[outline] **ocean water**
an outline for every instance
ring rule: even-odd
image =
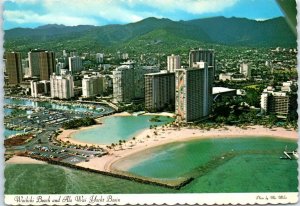
[[[5,194],[61,194],[65,193],[80,194],[122,193],[126,194],[143,193],[194,193],[267,192],[297,192],[298,181],[297,174],[297,161],[293,160],[281,160],[280,157],[286,145],[291,149],[297,148],[297,142],[283,139],[276,139],[265,137],[256,137],[258,138],[217,139],[213,139],[180,143],[174,143],[149,150],[144,151],[135,157],[131,156],[129,160],[137,162],[128,168],[129,172],[152,177],[165,178],[175,178],[186,175],[193,175],[195,178],[192,182],[179,190],[172,189],[129,181],[121,179],[53,165],[10,164],[5,167]],[[232,149],[236,150],[238,154],[229,160],[222,162],[211,168],[207,168],[206,172],[201,174],[200,168],[204,169],[208,162]],[[118,162],[119,166],[123,163]]]
[[[18,134],[23,133],[23,130],[18,131],[14,130],[10,130],[5,128],[4,131],[4,137],[5,139],[12,135],[14,135]]]
[[[297,161],[293,160],[284,160],[280,159],[286,146],[291,150],[297,149],[297,141],[279,139],[268,137],[252,137],[250,138],[228,138],[214,139],[196,140],[185,142],[172,143],[145,151],[131,156],[114,164],[113,167],[135,175],[166,180],[172,180],[184,177],[192,177],[196,179],[183,188],[182,191],[189,192],[270,192],[297,191]]]
[[[117,194],[124,193],[122,194],[139,193],[169,193],[178,192],[178,191],[162,187],[151,185],[147,185],[131,181],[93,173],[68,168],[49,164],[7,164],[4,172],[5,178],[5,194],[110,194],[112,193]]]
[[[148,121],[154,116],[148,115],[142,115],[140,116],[111,116],[103,118],[103,124],[89,129],[79,131],[73,134],[72,133],[72,138],[79,141],[88,143],[97,144],[106,144],[117,143],[121,140],[127,140],[133,137],[143,130],[150,127],[150,125],[162,125],[173,121],[173,118],[162,116],[158,117],[162,122],[152,122]]]

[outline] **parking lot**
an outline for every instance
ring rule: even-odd
[[[71,120],[87,117],[97,118],[102,116],[104,114],[98,113],[86,112],[82,112],[71,110],[61,110],[45,108],[39,108],[28,115],[19,116],[13,117],[15,116],[6,117],[5,122],[6,125],[12,125],[21,126],[25,128],[26,132],[32,132],[35,134],[35,138],[26,144],[21,146],[17,146],[14,148],[10,148],[20,151],[26,151],[29,156],[33,156],[57,160],[67,163],[76,164],[80,162],[87,161],[92,158],[96,156],[101,156],[106,154],[107,152],[103,149],[98,148],[93,150],[80,148],[76,146],[72,145],[64,146],[60,144],[53,139],[57,134],[64,123]],[[113,110],[103,113],[113,112]]]

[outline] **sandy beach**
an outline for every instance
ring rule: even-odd
[[[94,145],[104,147],[106,148],[106,145],[96,144],[86,143],[81,141],[75,140],[72,138],[70,137],[75,133],[84,130],[90,129],[96,127],[100,127],[103,122],[103,118],[106,118],[104,117],[102,117],[94,120],[99,124],[86,127],[83,127],[78,129],[74,129],[62,130],[62,133],[57,136],[57,139],[62,141],[65,142],[69,142],[72,144],[80,145],[85,146],[85,145],[89,146],[93,146]],[[163,112],[161,113],[145,113],[142,115],[150,115],[165,116],[174,117],[174,115],[173,113]],[[122,112],[120,113],[116,113],[110,116],[131,116],[133,115],[127,112]]]
[[[106,118],[104,117],[96,119],[95,119],[97,123],[98,124],[86,127],[82,127],[78,129],[66,129],[68,130],[63,129],[61,133],[57,136],[57,140],[59,140],[65,142],[69,142],[69,143],[83,146],[87,145],[88,146],[95,146],[95,144],[92,144],[79,141],[75,140],[72,137],[71,139],[72,134],[73,134],[80,131],[90,129],[92,128],[101,126],[103,118]],[[112,116],[120,116],[127,116],[129,113],[127,115],[126,112],[122,113],[113,114]],[[97,146],[105,147],[107,145],[103,145],[97,144]]]
[[[17,156],[15,155],[5,162],[7,164],[47,164],[46,162],[34,159],[27,157],[21,156]]]
[[[295,130],[287,130],[283,128],[275,128],[271,129],[260,126],[249,126],[245,129],[233,126],[227,126],[222,128],[216,129],[204,130],[189,128],[181,128],[180,130],[172,128],[166,128],[160,127],[156,129],[147,129],[137,135],[135,140],[130,140],[123,144],[122,148],[118,146],[115,148],[109,150],[109,154],[102,157],[93,158],[88,162],[82,162],[77,164],[80,166],[98,170],[107,171],[113,172],[112,164],[121,159],[129,156],[135,153],[139,152],[158,146],[174,142],[180,142],[199,139],[212,138],[239,138],[243,137],[245,138],[257,136],[267,136],[277,138],[293,139],[297,141],[298,135]],[[153,134],[156,133],[157,135]]]
[[[127,112],[122,112],[120,113],[115,113],[109,116],[131,116],[131,114]]]
[[[58,140],[65,142],[69,142],[72,144],[80,145],[85,146],[85,145],[90,146],[100,146],[105,148],[106,146],[107,145],[95,144],[87,143],[76,140],[75,141],[72,137],[71,139],[72,134],[73,134],[80,131],[90,129],[92,128],[101,126],[101,125],[103,122],[103,118],[105,118],[106,117],[103,117],[95,119],[97,123],[98,124],[86,127],[82,127],[78,129],[69,129],[67,130],[63,129],[61,135],[60,133],[57,137],[57,141]],[[110,116],[131,116],[131,114],[127,112],[122,112],[120,113],[116,113]]]
[[[159,113],[145,113],[142,115],[147,115],[162,116],[166,116],[174,118],[175,116],[175,114],[174,113],[166,112],[161,112]]]

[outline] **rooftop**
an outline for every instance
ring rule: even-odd
[[[236,91],[236,89],[232,89],[224,87],[213,87],[213,94],[225,93],[228,92]]]

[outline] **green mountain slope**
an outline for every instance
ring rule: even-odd
[[[44,48],[56,50],[68,49],[69,50],[76,49],[79,51],[90,51],[109,50],[115,48],[124,48],[130,46],[139,46],[144,47],[153,44],[160,45],[161,47],[176,46],[181,46],[178,44],[187,42],[196,43],[207,43],[239,46],[262,47],[275,47],[279,46],[286,47],[296,47],[296,38],[283,17],[280,17],[265,21],[258,21],[241,18],[233,18],[217,17],[184,21],[174,21],[167,19],[159,19],[151,17],[138,22],[122,25],[93,26],[83,25],[79,26],[47,25],[33,29],[23,28],[17,28],[5,31],[5,42],[4,47],[8,50],[12,50],[27,51],[31,48]]]

